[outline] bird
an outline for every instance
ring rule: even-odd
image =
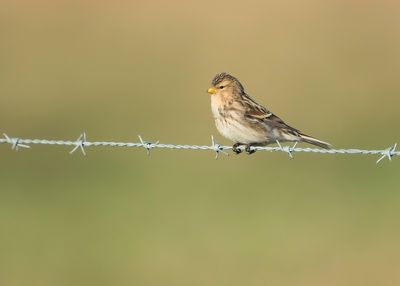
[[[211,100],[211,108],[216,127],[221,135],[234,142],[232,148],[233,152],[237,154],[241,153],[243,145],[247,154],[252,154],[256,150],[251,146],[265,146],[273,143],[288,142],[305,142],[328,150],[332,146],[328,143],[307,135],[287,124],[280,118],[263,106],[258,103],[247,94],[243,86],[237,78],[225,72],[216,75],[211,82],[211,87],[206,91],[210,94]]]

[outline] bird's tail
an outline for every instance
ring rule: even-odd
[[[331,144],[328,143],[317,139],[304,134],[299,134],[300,138],[301,138],[300,141],[308,143],[326,149],[330,149]]]

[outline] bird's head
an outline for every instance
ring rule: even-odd
[[[227,73],[220,73],[215,76],[211,83],[211,86],[207,91],[210,95],[215,96],[229,97],[232,96],[239,96],[243,94],[244,93],[244,89],[238,79]]]

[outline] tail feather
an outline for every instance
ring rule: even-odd
[[[317,139],[304,134],[300,134],[301,141],[300,139],[300,141],[308,143],[325,149],[330,149],[331,144],[328,143]]]

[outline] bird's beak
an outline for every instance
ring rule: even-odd
[[[216,90],[213,88],[209,88],[207,91],[208,93],[212,95],[212,94],[216,94]]]

